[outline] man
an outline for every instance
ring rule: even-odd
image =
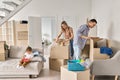
[[[88,39],[90,39],[90,37],[88,37],[88,35],[90,28],[94,28],[92,27],[96,26],[97,22],[96,19],[92,19],[90,20],[89,20],[87,24],[81,25],[78,29],[74,38],[73,46],[74,50],[74,55],[73,59],[78,59],[82,58],[80,57],[82,50],[84,47],[87,40]]]

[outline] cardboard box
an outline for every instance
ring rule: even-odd
[[[0,53],[0,61],[5,61],[5,53]]]
[[[97,42],[101,40],[102,40],[104,39],[97,40],[98,41],[94,43],[94,40],[91,39],[90,42],[90,54],[89,52],[90,56],[89,54],[91,61],[98,60],[108,59],[110,57],[106,54],[101,54],[100,52],[100,48],[96,48],[98,47]],[[110,46],[108,46],[110,43],[107,39],[103,41],[106,41],[104,42],[106,43],[102,42],[103,43],[108,47]],[[102,44],[102,45],[103,45],[104,44]]]
[[[5,53],[5,46],[6,42],[4,41],[0,41],[0,53]]]
[[[69,60],[65,59],[57,59],[49,58],[49,69],[57,71],[60,71],[60,67],[64,65],[67,65],[67,61]]]
[[[95,46],[94,47],[98,46],[97,45],[97,42],[103,39],[103,38],[96,37],[92,37],[93,42]],[[86,45],[90,45],[91,41],[90,43],[90,40],[87,40]]]
[[[90,47],[90,45],[85,45],[84,49],[82,50],[82,54],[80,54],[84,57],[89,57]]]
[[[56,45],[57,46],[52,47],[50,52],[50,56],[51,58],[64,59],[69,59],[70,52],[69,51],[69,45],[64,46]]]
[[[61,69],[61,80],[90,80],[90,70],[89,69],[84,71],[68,71],[67,66],[62,66]]]
[[[101,54],[100,52],[100,48],[94,48],[94,54],[93,55],[95,60],[98,59],[96,60],[103,59],[108,59],[110,57],[106,54]]]
[[[65,42],[65,39],[60,39],[57,41],[58,45],[63,45],[61,46],[69,45],[70,42],[69,41]],[[56,39],[52,40],[55,41],[56,41]],[[64,43],[63,44],[63,42],[64,42]]]
[[[111,47],[110,42],[109,40],[96,37],[92,37],[92,39],[88,40],[87,41],[85,47],[82,52],[82,56],[89,57],[91,61],[96,60],[98,60],[103,59],[101,60],[105,59],[108,59],[110,57],[106,54],[101,54],[100,51],[100,47],[101,47],[105,46],[110,48]]]

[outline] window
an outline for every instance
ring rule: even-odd
[[[0,41],[7,41],[5,42],[9,45],[14,45],[13,36],[13,26],[11,25],[12,23],[11,22],[7,22],[3,24],[0,28]],[[9,26],[8,27],[8,25],[9,25]]]

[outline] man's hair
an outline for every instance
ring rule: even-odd
[[[28,46],[26,49],[26,51],[32,51],[32,48]]]
[[[97,20],[95,19],[91,19],[90,22],[95,22],[97,25]]]

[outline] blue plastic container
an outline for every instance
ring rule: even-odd
[[[71,71],[84,71],[85,69],[85,67],[81,65],[78,61],[79,60],[68,60],[68,70]]]

